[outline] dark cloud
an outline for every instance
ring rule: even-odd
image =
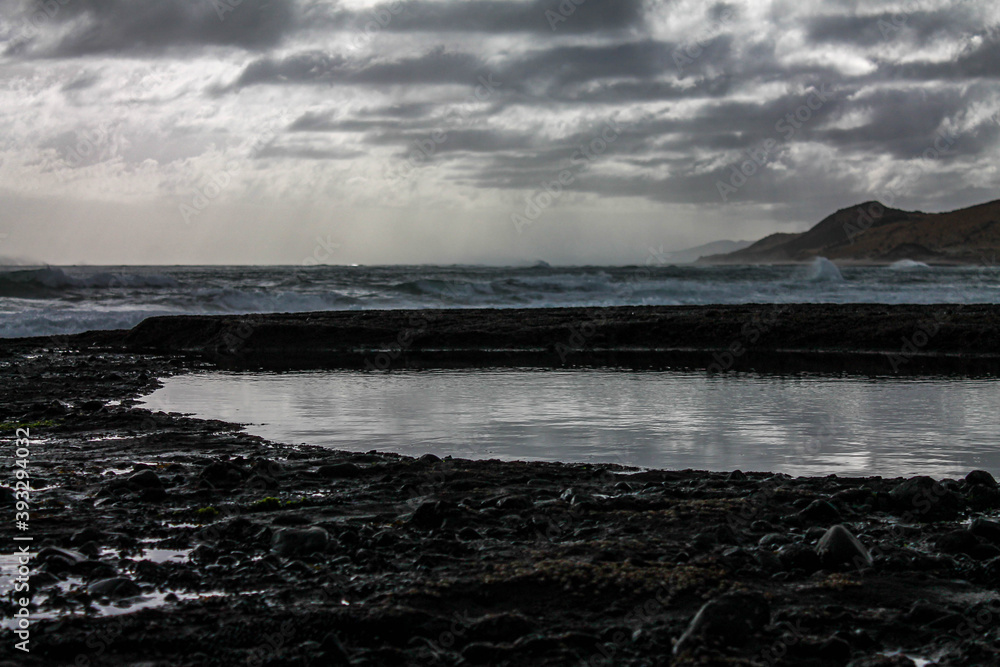
[[[295,3],[290,0],[243,0],[239,3],[222,0],[74,0],[57,6],[47,21],[39,22],[40,29],[20,50],[48,57],[73,57],[111,53],[156,54],[172,47],[200,46],[231,46],[254,50],[264,49],[278,44],[295,27]],[[30,3],[22,19],[37,13],[38,6]],[[55,39],[50,28],[58,25],[66,31]]]
[[[385,31],[389,32],[478,33],[551,33],[566,34],[599,33],[640,28],[644,25],[644,4],[643,0],[542,0],[524,2],[497,0],[464,0],[453,2],[418,0],[402,0],[397,2],[382,4],[372,9],[359,12],[339,12],[326,18],[340,25],[371,33]]]
[[[369,86],[439,84],[475,85],[483,67],[478,58],[469,54],[451,52],[439,48],[420,56],[395,60],[381,60],[371,59],[359,62],[349,60],[343,56],[321,52],[309,52],[292,55],[282,59],[262,58],[248,65],[234,84],[235,88],[266,84],[348,84]]]
[[[810,41],[843,43],[869,47],[897,40],[922,46],[938,39],[973,33],[983,27],[966,8],[960,6],[946,10],[901,12],[897,13],[887,12],[871,14],[850,14],[820,15],[806,19],[806,29]]]

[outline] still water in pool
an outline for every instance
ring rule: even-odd
[[[953,478],[980,467],[1000,476],[1000,382],[987,379],[869,379],[856,377],[723,375],[670,372],[630,372],[611,370],[453,370],[380,373],[337,371],[290,373],[208,373],[173,377],[145,400],[148,408],[248,424],[248,432],[282,443],[305,443],[352,451],[390,451],[415,456],[427,453],[464,458],[616,463],[650,468],[771,471],[797,475],[928,475]]]

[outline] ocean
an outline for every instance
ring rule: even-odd
[[[16,267],[0,268],[0,338],[69,334],[90,330],[131,328],[148,316],[187,314],[235,314],[373,309],[589,307],[627,305],[688,305],[758,303],[1000,303],[1000,266],[934,267],[906,260],[887,267],[839,267],[822,258],[807,266],[710,266],[692,265],[552,267],[544,264],[528,267],[450,266],[332,266]]]

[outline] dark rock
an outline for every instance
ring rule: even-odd
[[[458,536],[459,539],[467,541],[472,541],[482,539],[481,533],[470,527],[466,527],[459,531]]]
[[[993,488],[997,487],[997,483],[992,474],[984,470],[974,470],[965,477],[965,481],[970,485],[981,485]]]
[[[350,664],[350,657],[345,648],[337,636],[333,633],[328,633],[320,643],[319,649],[324,659],[324,664],[336,667]]]
[[[321,466],[317,469],[317,473],[321,476],[328,479],[341,478],[355,478],[362,474],[362,468],[353,463],[338,463],[340,464],[325,465]]]
[[[869,656],[853,660],[847,664],[847,667],[916,667],[916,663],[912,660],[900,654],[890,656],[884,655],[879,655]]]
[[[324,529],[318,526],[304,529],[284,528],[274,533],[272,540],[272,551],[284,557],[295,557],[325,552],[330,544],[330,534]]]
[[[87,556],[81,553],[56,547],[46,547],[41,549],[35,557],[35,561],[46,566],[46,570],[53,573],[57,573],[64,572],[75,569],[77,565],[88,560]]]
[[[783,565],[779,557],[772,551],[765,549],[758,549],[755,553],[755,559],[762,569],[770,573],[777,572],[783,569]]]
[[[961,501],[957,494],[949,490],[932,478],[925,476],[917,476],[904,481],[891,490],[889,494],[891,506],[896,513],[910,516],[914,519],[921,519],[925,520],[954,518],[960,509]]]
[[[792,542],[792,538],[786,533],[768,533],[760,538],[758,545],[763,548],[773,549]]]
[[[837,508],[830,503],[824,500],[815,500],[795,515],[801,520],[805,522],[829,524],[832,523],[839,523],[842,519],[841,514]]]
[[[674,654],[678,655],[699,645],[718,645],[732,647],[742,646],[764,629],[770,621],[770,609],[767,601],[760,593],[748,592],[729,592],[707,603],[698,612],[674,647]]]
[[[737,469],[733,471],[727,476],[726,480],[729,482],[737,482],[746,481],[747,477],[742,471]]]
[[[867,548],[846,528],[842,525],[835,525],[828,530],[816,545],[816,552],[824,568],[851,567],[855,568],[872,567],[873,559]]]
[[[971,557],[975,557],[981,544],[980,539],[969,530],[961,529],[946,533],[937,537],[934,541],[936,548],[941,552],[952,555],[963,554]]]
[[[530,499],[524,496],[509,496],[497,500],[496,507],[506,512],[517,512],[532,508],[534,504]],[[576,497],[574,495],[574,503]]]
[[[425,501],[419,505],[409,517],[408,523],[422,529],[432,530],[440,527],[444,520],[445,516],[441,502],[437,501]]]
[[[801,570],[807,573],[812,573],[820,569],[821,565],[821,561],[816,552],[811,548],[803,544],[793,543],[781,547],[776,554],[782,564],[786,569],[795,570]]]
[[[222,461],[217,461],[208,465],[199,475],[199,479],[215,487],[222,488],[232,488],[242,483],[248,476],[248,472],[244,469],[237,466],[231,463]]]
[[[106,533],[93,527],[86,527],[72,534],[70,538],[70,544],[79,545],[92,541],[99,542],[105,539]]]
[[[998,522],[982,518],[977,518],[972,521],[969,530],[973,535],[995,544],[1000,545],[1000,522]]]
[[[125,577],[115,577],[113,578],[105,579],[92,583],[88,587],[88,592],[95,597],[121,598],[132,597],[141,594],[141,588],[131,580]]]

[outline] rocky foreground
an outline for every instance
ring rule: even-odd
[[[987,665],[1000,663],[1000,489],[990,473],[973,471],[964,479],[796,478],[768,473],[629,470],[621,467],[403,457],[384,453],[351,454],[312,447],[289,447],[246,435],[235,425],[138,410],[133,399],[155,389],[158,378],[209,366],[207,357],[130,352],[119,332],[66,339],[5,342],[0,348],[0,436],[9,452],[17,427],[31,430],[30,473],[35,494],[29,529],[38,551],[31,564],[31,654],[16,651],[17,635],[0,630],[0,662],[22,665],[908,665]],[[0,500],[0,539],[12,545],[15,509],[9,491]],[[14,486],[14,468],[5,454],[3,485]],[[15,608],[9,595],[2,602],[7,628]]]

